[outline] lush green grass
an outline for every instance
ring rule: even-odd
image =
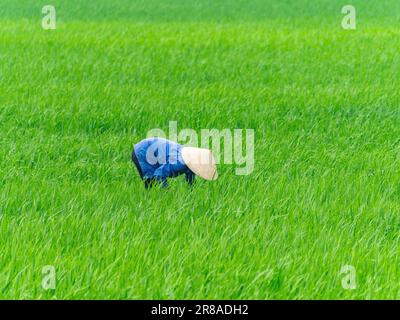
[[[127,298],[131,299],[174,298],[280,299],[285,298],[399,298],[400,182],[399,159],[400,145],[400,75],[400,4],[399,0],[371,1],[353,1],[359,13],[357,31],[345,31],[340,28],[342,1],[228,1],[127,1],[55,1],[58,17],[58,30],[46,31],[40,28],[41,4],[37,1],[0,0],[0,298]],[[168,129],[168,121],[178,121],[179,128],[248,128],[256,130],[255,169],[251,175],[242,177],[234,175],[234,166],[220,165],[220,180],[213,183],[199,181],[191,190],[182,179],[172,180],[169,189],[145,191],[130,161],[131,148],[153,128]],[[357,290],[342,289],[340,270],[344,264],[356,267]],[[44,291],[41,286],[43,265],[54,265],[57,271],[56,290]]]

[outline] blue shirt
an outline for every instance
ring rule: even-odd
[[[177,143],[161,138],[150,138],[143,140],[134,146],[134,151],[135,153],[143,174],[143,179],[154,179],[162,183],[165,188],[167,185],[167,178],[174,177],[185,174],[187,182],[191,184],[194,182],[195,175],[187,166],[184,162],[181,154],[182,146]]]

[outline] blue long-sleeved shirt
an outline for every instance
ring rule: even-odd
[[[181,154],[182,146],[177,143],[161,138],[150,138],[143,140],[134,146],[134,151],[135,153],[143,174],[143,179],[154,179],[162,183],[165,188],[167,185],[167,178],[175,177],[185,173],[186,180],[190,185],[194,182],[195,175],[187,166],[184,162]]]

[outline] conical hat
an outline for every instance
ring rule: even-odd
[[[198,148],[190,147],[182,147],[182,157],[185,163],[189,168],[192,172],[206,180],[217,180],[218,176],[216,165],[216,162],[212,154],[211,150],[207,149]]]

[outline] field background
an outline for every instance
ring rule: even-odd
[[[400,1],[274,0],[164,0],[30,1],[0,0],[0,297],[6,299],[109,299],[192,299],[196,298],[253,299],[341,299],[400,298],[399,242],[400,238],[400,98]],[[249,128],[255,130],[255,171],[249,176],[235,176],[233,166],[220,165],[220,180],[213,183],[199,181],[193,189],[188,188],[183,179],[175,179],[167,190],[145,191],[130,161],[131,148],[153,128],[168,129],[168,121],[177,121],[180,128]],[[346,31],[341,28],[341,7],[348,3],[357,8],[357,31]],[[57,29],[49,32],[41,28],[41,7],[50,3],[57,8]],[[357,290],[343,290],[340,270],[346,264],[356,268]],[[56,290],[42,289],[42,267],[53,264],[57,272]]]

